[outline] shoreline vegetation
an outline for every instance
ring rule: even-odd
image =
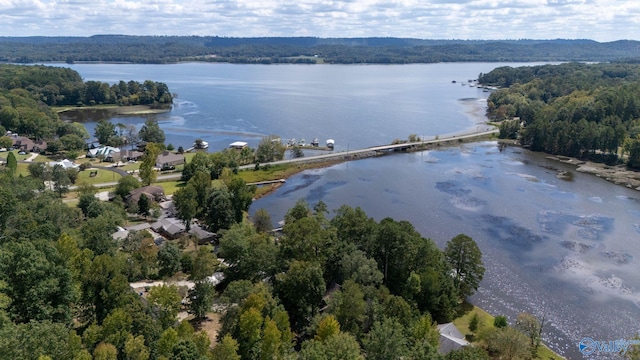
[[[52,108],[58,113],[63,113],[69,111],[83,111],[102,110],[106,110],[115,115],[135,116],[144,115],[148,115],[165,113],[171,111],[171,106],[166,106],[158,108],[151,105],[133,105],[123,106],[112,104],[107,105],[102,105],[82,106],[72,107],[74,106],[56,107]]]

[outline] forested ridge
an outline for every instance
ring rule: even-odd
[[[144,36],[99,35],[88,37],[0,37],[0,61],[23,63],[58,61],[63,62],[121,62],[144,63],[174,63],[182,61],[202,61],[244,63],[361,63],[373,63],[394,64],[477,61],[499,62],[562,61],[608,61],[640,59],[640,42],[624,40],[604,43],[586,40],[433,40],[402,38],[334,38],[300,37],[266,37],[242,38],[207,36]]]
[[[622,158],[631,167],[640,169],[640,64],[604,63],[600,64],[566,63],[566,64],[516,68],[508,67],[497,68],[487,74],[480,74],[479,81],[483,84],[504,87],[492,93],[488,100],[488,117],[503,122],[500,128],[502,137],[519,138],[523,145],[529,146],[533,150],[574,157],[594,159],[614,164]]]
[[[69,135],[85,137],[86,129],[83,133],[76,125],[61,122],[57,115],[50,106],[121,105],[148,105],[154,107],[163,107],[170,106],[173,100],[166,84],[148,80],[142,83],[133,81],[110,84],[97,81],[84,81],[76,71],[66,68],[42,66],[28,66],[0,64],[0,129],[3,136],[5,129],[37,140],[51,140]]]

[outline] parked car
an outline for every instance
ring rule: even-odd
[[[18,152],[18,155],[25,155],[28,153],[23,150],[22,150]]]

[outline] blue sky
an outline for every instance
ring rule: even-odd
[[[261,36],[371,37],[375,36],[406,37],[429,39],[587,39],[610,41],[624,39],[640,40],[640,1],[634,0],[328,0],[324,1],[308,0],[291,1],[287,0],[142,0],[63,0],[53,1],[31,0],[0,0],[0,36],[88,36],[96,34],[157,35],[210,35],[244,37]]]

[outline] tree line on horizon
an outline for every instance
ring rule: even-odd
[[[503,87],[489,95],[487,115],[492,119],[501,122],[499,135],[504,138],[518,138],[523,145],[529,146],[532,150],[573,157],[596,160],[614,164],[623,159],[631,168],[640,168],[640,64],[606,63],[596,64],[574,63],[528,67],[500,67],[487,74],[480,74],[479,83]]]
[[[208,36],[140,36],[102,35],[87,37],[0,37],[0,62],[32,63],[37,62],[121,62],[144,63],[176,63],[182,61],[198,61],[269,64],[274,63],[333,63],[340,64],[363,63],[397,64],[476,61],[499,62],[564,61],[605,61],[638,60],[637,41],[624,40],[605,43],[587,40],[433,40],[402,38],[329,38],[305,37],[256,37],[243,38]]]

